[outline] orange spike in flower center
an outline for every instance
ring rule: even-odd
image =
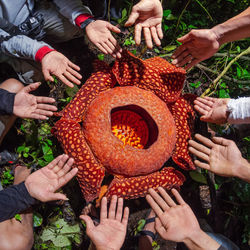
[[[138,114],[132,111],[128,110],[121,110],[114,112],[111,116],[111,125],[112,133],[120,140],[124,143],[124,146],[129,145],[135,148],[142,149],[144,148],[148,141],[149,130],[146,121]]]

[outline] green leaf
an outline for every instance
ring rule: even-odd
[[[14,218],[18,221],[21,222],[22,220],[22,218],[20,214],[16,214]]]
[[[78,85],[74,85],[74,86],[75,87],[71,88],[67,86],[65,90],[68,96],[70,97],[74,97],[75,95],[79,90],[80,89],[76,86]]]
[[[190,172],[189,173],[190,177],[195,181],[199,183],[206,184],[207,184],[207,182],[206,178],[203,174],[196,171],[192,171]]]
[[[171,10],[167,9],[169,10],[164,10],[163,12],[163,16],[166,17],[170,15],[171,14]]]
[[[170,52],[176,49],[177,46],[175,45],[167,45],[169,46],[165,46],[163,49],[164,51],[169,52]]]
[[[42,225],[43,219],[41,215],[42,214],[40,214],[36,212],[33,214],[33,225],[34,227],[38,227]]]
[[[238,66],[236,69],[237,70],[237,74],[238,78],[241,78],[242,74],[241,70]]]
[[[98,56],[97,56],[99,60],[103,61],[104,59],[104,54],[98,54]]]

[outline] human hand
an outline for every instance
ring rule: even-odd
[[[227,111],[227,105],[230,99],[231,98],[219,98],[203,97],[205,98],[198,97],[194,102],[195,106],[193,107],[202,115],[200,119],[201,121],[208,122],[218,124],[225,124],[227,121],[229,113]]]
[[[201,230],[198,222],[194,214],[188,204],[187,205],[180,195],[177,190],[173,189],[171,191],[179,204],[176,204],[163,188],[159,186],[158,190],[160,195],[153,189],[149,189],[149,193],[146,197],[147,201],[157,216],[155,223],[155,229],[163,239],[177,242],[181,242],[191,238],[195,234]]]
[[[174,59],[171,64],[175,64],[177,67],[181,67],[185,65],[187,66],[183,67],[187,70],[189,69],[198,63],[213,56],[219,49],[220,45],[218,38],[212,29],[202,29],[200,30],[192,30],[187,34],[182,37],[178,38],[177,40],[182,43],[173,54],[172,57]]]
[[[54,193],[56,191],[70,181],[76,174],[78,170],[77,168],[70,169],[73,167],[74,160],[67,155],[64,154],[59,156],[51,162],[46,166],[29,175],[25,181],[25,185],[30,195],[34,198],[43,202],[55,200],[67,200],[67,198],[64,194],[60,193]]]
[[[231,177],[234,176],[244,179],[243,175],[246,168],[250,169],[249,164],[247,165],[246,160],[242,157],[241,153],[236,145],[233,141],[229,140],[219,137],[213,137],[211,140],[199,134],[196,134],[195,137],[200,143],[193,140],[189,140],[189,151],[196,156],[206,162],[206,163],[196,160],[194,162],[196,166],[209,170],[214,173],[223,176]],[[247,178],[250,179],[250,177]]]
[[[126,206],[123,212],[123,199],[121,198],[118,199],[118,206],[117,203],[117,196],[112,196],[109,210],[109,214],[107,216],[107,201],[106,197],[103,197],[101,202],[100,223],[99,225],[95,226],[92,220],[89,216],[85,215],[81,215],[80,218],[85,221],[87,228],[87,234],[93,242],[97,250],[107,250],[109,249],[116,250],[121,248],[125,239],[127,228],[127,224],[128,222],[129,210]],[[115,209],[117,205],[117,210]],[[122,216],[123,213],[123,218]]]
[[[47,119],[48,117],[53,115],[53,111],[56,111],[57,109],[58,108],[53,105],[47,104],[45,103],[53,103],[56,101],[52,98],[47,97],[35,96],[28,93],[35,90],[40,86],[41,83],[37,82],[36,82],[25,87],[15,95],[13,110],[13,114],[17,116],[22,118],[43,119]]]
[[[122,50],[119,45],[117,41],[113,36],[111,32],[112,31],[116,33],[120,33],[121,32],[119,28],[109,23],[110,22],[100,20],[96,20],[86,26],[86,33],[90,41],[101,51],[106,54],[110,54],[111,55],[115,58],[121,58],[121,54]]]
[[[164,38],[163,37],[163,34],[161,26],[163,14],[163,11],[161,3],[159,0],[141,0],[139,3],[134,6],[133,5],[132,11],[129,17],[127,23],[126,21],[125,26],[130,26],[134,24],[135,24],[135,41],[138,46],[141,42],[141,34],[143,28],[143,30],[145,39],[147,47],[151,49],[153,48],[152,38],[156,45],[159,46],[161,45],[160,39]]]
[[[80,71],[80,67],[71,62],[69,59],[62,54],[56,51],[52,51],[50,52],[44,56],[41,62],[42,66],[42,70],[45,80],[53,82],[54,80],[53,75],[54,75],[60,79],[63,83],[72,88],[74,87],[73,83],[74,83],[78,85],[82,82],[79,80],[83,77],[76,71]]]

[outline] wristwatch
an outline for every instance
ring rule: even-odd
[[[88,24],[89,24],[93,22],[97,20],[96,19],[89,17],[91,18],[86,19],[85,21],[81,23],[80,28],[81,26],[81,29],[85,30]]]

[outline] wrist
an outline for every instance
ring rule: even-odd
[[[225,39],[224,30],[222,26],[221,25],[221,24],[217,25],[215,27],[211,28],[211,31],[214,36],[216,41],[219,43],[219,47],[223,44],[225,43],[224,40]]]
[[[53,50],[55,49],[50,48],[47,46],[43,46],[43,47],[39,49],[36,53],[35,58],[36,61],[41,62],[44,57],[49,53],[56,50]]]
[[[238,167],[238,168],[235,169],[235,171],[234,176],[235,176],[245,181],[250,182],[250,164],[247,160],[242,157],[241,161],[240,159],[240,163]]]

